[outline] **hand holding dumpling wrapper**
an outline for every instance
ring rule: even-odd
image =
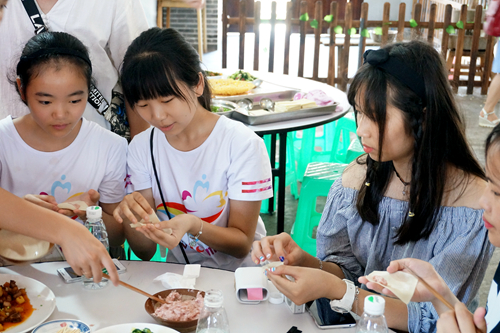
[[[409,303],[415,291],[418,281],[416,277],[411,274],[405,272],[399,271],[391,274],[385,271],[374,271],[366,277],[370,282],[376,283],[389,290],[406,304]]]

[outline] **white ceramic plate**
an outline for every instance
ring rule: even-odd
[[[31,330],[47,319],[51,315],[54,310],[56,305],[56,301],[54,293],[44,284],[34,279],[19,275],[5,274],[0,274],[0,285],[11,280],[15,280],[19,288],[26,288],[26,291],[34,310],[30,317],[22,323],[6,330],[5,333],[23,333]]]
[[[147,323],[129,323],[127,324],[122,324],[111,326],[97,330],[93,333],[131,333],[133,329],[138,329],[143,330],[144,328],[148,328],[154,333],[179,333],[179,332],[168,327],[155,324]]]
[[[83,333],[90,333],[90,327],[86,324],[81,321],[68,319],[66,320],[56,320],[47,322],[35,328],[31,333],[55,333],[59,330],[65,327],[72,329],[79,329]]]
[[[38,259],[46,255],[52,248],[52,244],[46,241],[40,240],[16,233],[3,229],[0,232],[0,256],[13,261],[29,261]]]

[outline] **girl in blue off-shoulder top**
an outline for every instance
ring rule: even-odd
[[[431,45],[417,41],[406,43],[396,43],[377,50],[369,50],[364,54],[365,62],[354,78],[348,92],[349,103],[354,107],[357,121],[357,132],[366,153],[348,166],[342,177],[332,185],[317,232],[317,258],[306,253],[286,234],[268,237],[254,243],[252,257],[255,262],[280,259],[285,265],[267,271],[268,278],[290,299],[298,305],[315,299],[322,322],[344,322],[347,313],[363,314],[363,299],[374,292],[358,282],[358,278],[375,270],[384,270],[392,260],[411,257],[431,262],[456,296],[472,309],[478,305],[474,298],[480,285],[493,250],[482,223],[479,198],[486,185],[484,172],[476,160],[465,138],[464,124],[458,112],[446,75],[441,56]],[[435,332],[438,315],[432,304],[411,302],[407,305],[398,299],[386,298],[386,316],[389,327],[402,331],[421,332]],[[284,276],[294,277],[293,282]]]

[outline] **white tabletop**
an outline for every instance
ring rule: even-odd
[[[63,319],[78,319],[88,324],[93,331],[109,326],[125,323],[156,323],[144,309],[145,297],[121,286],[115,287],[110,283],[104,288],[100,290],[84,290],[81,283],[65,284],[57,273],[57,269],[68,266],[65,262],[53,262],[0,268],[0,274],[20,274],[37,280],[48,286],[55,293],[57,305],[55,310],[48,320]],[[228,316],[231,333],[250,333],[261,332],[286,333],[293,325],[305,333],[323,331],[316,327],[312,319],[308,313],[292,314],[285,304],[274,305],[266,301],[256,305],[241,304],[236,300],[234,282],[234,273],[216,269],[202,268],[200,276],[196,283],[196,288],[203,290],[214,289],[222,290],[224,297],[224,305]],[[120,276],[122,281],[153,294],[165,289],[160,282],[152,280],[158,276],[167,272],[182,274],[185,265],[150,262],[130,261],[121,261],[128,270]],[[356,329],[351,328],[338,331],[342,333],[352,333]]]

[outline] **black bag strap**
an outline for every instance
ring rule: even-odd
[[[165,201],[161,188],[158,175],[156,168],[153,151],[154,128],[153,127],[151,132],[150,139],[150,149],[152,164],[157,184],[160,194],[161,199],[163,203],[166,213],[169,219],[169,220],[173,218],[172,217],[166,205],[166,201]],[[179,246],[186,262],[186,264],[190,264],[190,263],[181,242],[179,242]]]
[[[34,27],[34,31],[35,35],[48,31],[48,29],[43,20],[41,16],[37,6],[35,2],[35,0],[22,0],[22,3]]]
[[[36,4],[34,0],[22,0],[23,5],[34,27],[34,31],[35,35],[45,32],[49,31],[43,20]],[[89,94],[88,101],[95,110],[102,116],[109,107],[109,104],[101,93],[94,84],[91,83]]]

